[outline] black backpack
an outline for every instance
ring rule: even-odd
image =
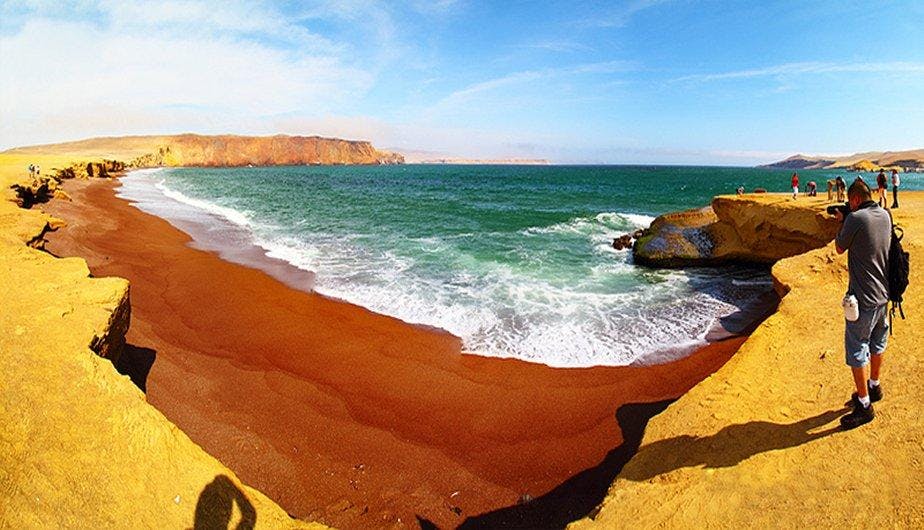
[[[903,321],[905,317],[902,306],[903,295],[909,283],[909,253],[903,250],[901,243],[904,234],[902,228],[895,225],[893,220],[890,246],[888,257],[888,283],[889,299],[891,303],[890,316],[890,335],[892,331],[891,324],[897,308]]]

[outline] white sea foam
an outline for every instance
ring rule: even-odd
[[[619,214],[634,224],[638,228],[648,228],[654,220],[656,218],[651,216],[639,214],[633,214],[629,213],[625,214]]]
[[[167,197],[174,200],[205,211],[223,218],[239,226],[246,227],[251,226],[251,221],[247,214],[228,207],[223,206],[210,202],[190,197],[178,191],[172,190],[165,185],[163,180],[155,183],[155,187],[159,190]]]
[[[591,217],[578,217],[571,220],[542,227],[531,227],[522,231],[523,235],[553,234],[569,233],[588,236],[595,240],[611,240],[615,237],[630,233],[639,228],[647,228],[655,218],[645,215],[614,212],[603,212]]]

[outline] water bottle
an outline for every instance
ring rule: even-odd
[[[846,320],[852,322],[856,321],[859,317],[859,310],[857,298],[852,293],[847,293],[844,297],[842,303]]]

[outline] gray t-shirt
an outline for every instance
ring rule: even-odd
[[[847,216],[835,240],[838,247],[848,250],[849,286],[848,290],[856,296],[860,307],[866,309],[875,308],[888,302],[888,255],[891,239],[891,219],[888,212],[871,201],[867,201],[857,210]]]

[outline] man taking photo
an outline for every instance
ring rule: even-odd
[[[845,216],[840,210],[835,215],[843,223],[835,240],[837,253],[848,252],[849,287],[845,303],[852,294],[859,311],[845,310],[846,322],[845,339],[846,361],[852,372],[857,391],[851,398],[852,412],[841,418],[841,424],[844,429],[851,429],[872,421],[875,414],[871,403],[882,399],[883,393],[879,380],[883,354],[886,348],[888,336],[887,305],[888,299],[888,257],[891,234],[891,219],[888,212],[872,200],[871,190],[861,178],[857,178],[848,189],[849,213]],[[867,364],[870,372],[867,378]]]

